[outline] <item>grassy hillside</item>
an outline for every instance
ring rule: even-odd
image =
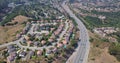
[[[107,26],[105,27],[109,26],[112,27],[110,26],[115,27],[116,27],[120,28],[120,12],[102,12],[92,11],[92,14],[101,15],[106,16],[106,19],[103,21],[101,20],[97,17],[88,16],[84,17],[83,18],[85,22],[84,21],[85,25],[87,22],[87,26],[92,28],[97,27]]]

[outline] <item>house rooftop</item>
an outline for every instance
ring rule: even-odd
[[[38,50],[37,53],[37,55],[42,55],[42,50]]]
[[[35,55],[34,54],[34,51],[30,51],[29,54],[31,56]]]
[[[8,56],[7,59],[7,61],[11,62],[14,61],[15,58],[12,56]]]

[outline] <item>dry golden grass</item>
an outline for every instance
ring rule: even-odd
[[[19,24],[18,24],[14,26],[9,26],[1,27],[0,25],[0,44],[7,42],[10,42],[15,39],[17,33],[21,31],[22,31],[22,30],[24,26]]]
[[[18,16],[16,16],[12,21],[12,22],[16,22],[21,23],[28,20],[30,18],[20,15]]]
[[[91,33],[89,30],[89,33],[90,37],[94,38],[93,42],[91,44],[90,53],[89,54],[88,63],[120,63],[120,62],[118,62],[116,58],[108,53],[108,48],[110,45],[110,43],[108,42],[101,42],[100,38],[98,37],[100,36],[96,36],[98,35]],[[96,48],[96,45],[100,45],[98,46]]]
[[[15,39],[17,32],[18,34],[21,30],[22,32],[22,30],[24,27],[24,25],[20,23],[24,23],[23,22],[28,20],[28,18],[24,16],[20,16],[22,15],[15,17],[13,21],[12,19],[12,22],[18,22],[18,24],[11,26],[3,26],[5,27],[0,26],[0,44],[7,43],[5,42],[10,42]]]

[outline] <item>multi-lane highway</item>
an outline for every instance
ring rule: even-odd
[[[78,43],[78,48],[76,50],[69,58],[66,62],[67,63],[87,63],[88,56],[90,47],[89,36],[87,30],[85,26],[80,19],[75,16],[75,15],[70,9],[67,4],[67,1],[64,1],[62,5],[63,8],[69,15],[71,17],[75,20],[78,25],[78,27],[80,30],[80,39],[79,37],[80,41]]]
[[[70,9],[67,5],[66,2],[68,1],[64,1],[62,5],[62,6],[67,13],[68,13],[70,17],[74,18],[77,24],[78,24],[78,28],[80,29],[80,38],[78,38],[82,41],[78,42],[78,48],[76,50],[70,57],[66,62],[67,63],[87,63],[88,56],[90,47],[90,45],[88,33],[86,28],[80,19],[75,16],[75,15]],[[38,47],[34,47],[22,46],[19,42],[24,39],[22,38],[16,41],[1,45],[0,44],[0,48],[3,47],[13,44],[17,44],[19,47],[23,48],[36,49],[42,49]]]

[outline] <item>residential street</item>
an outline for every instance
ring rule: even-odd
[[[65,24],[65,29],[64,30],[60,35],[60,37],[56,43],[54,43],[50,46],[37,47],[24,46],[20,44],[20,41],[23,41],[24,37],[23,35],[20,39],[19,39],[15,41],[4,44],[0,45],[0,48],[5,47],[7,47],[9,45],[15,44],[21,48],[35,50],[43,50],[41,49],[46,48],[47,49],[52,47],[61,40],[63,36],[66,32],[68,28],[68,24],[69,23],[65,22],[66,26]],[[36,33],[41,34],[41,32],[33,32],[33,29],[35,25],[33,25],[29,31],[27,32],[31,34],[32,33]],[[44,31],[43,33],[45,33]],[[55,24],[55,23],[54,22],[54,24]]]
[[[66,3],[68,1],[64,1],[64,4],[63,2],[62,6],[67,13],[73,18],[74,18],[78,25],[78,27],[80,30],[80,38],[78,38],[82,41],[78,42],[78,46],[76,50],[70,57],[67,61],[66,63],[87,63],[88,56],[90,47],[90,45],[88,33],[86,28],[82,22],[82,21],[77,18],[69,8]],[[16,44],[21,48],[23,48],[28,49],[26,48],[33,50],[39,50],[40,49],[53,47],[54,46],[50,46],[36,47],[24,46],[20,44],[20,41],[23,41],[23,37],[24,39],[23,35],[21,38],[15,41],[11,42],[1,45],[0,44],[0,48],[5,47],[12,44]],[[60,41],[60,40],[63,36],[67,30],[68,26],[68,24],[64,26],[66,26],[66,28],[62,33],[60,36],[61,37],[57,40]],[[33,26],[29,31],[28,33],[33,33]]]

